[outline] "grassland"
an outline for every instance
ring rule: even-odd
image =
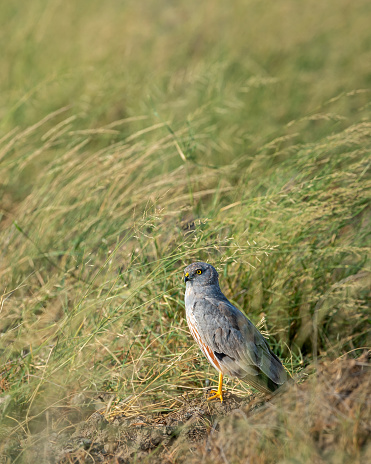
[[[193,260],[207,260],[219,268],[224,293],[268,334],[271,345],[293,375],[322,359],[328,362],[346,354],[356,358],[370,346],[370,159],[371,7],[369,1],[259,1],[149,2],[32,0],[26,4],[17,0],[0,4],[0,47],[3,56],[0,71],[0,397],[2,462],[29,462],[42,434],[68,433],[92,412],[78,403],[81,394],[90,399],[112,394],[106,413],[132,415],[176,411],[179,396],[188,391],[202,396],[206,379],[216,380],[216,374],[193,343],[184,319],[182,268]],[[355,441],[354,450],[334,462],[361,462],[365,446]],[[229,379],[227,388],[241,398],[248,390],[244,384]],[[293,462],[296,447],[288,446],[280,455],[281,462]],[[300,462],[311,462],[311,453],[302,452]]]

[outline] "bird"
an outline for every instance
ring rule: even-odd
[[[225,297],[220,288],[218,272],[212,265],[204,262],[196,262],[187,266],[184,270],[186,319],[191,333],[203,353],[211,364],[219,373],[219,382],[217,390],[212,390],[208,400],[217,399],[223,400],[223,376],[227,375],[246,380],[248,384],[263,393],[271,394],[285,383],[287,379],[287,374],[280,360],[270,348],[266,340],[250,320]]]

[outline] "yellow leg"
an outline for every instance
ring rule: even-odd
[[[221,402],[223,401],[223,397],[222,395],[223,391],[222,390],[223,379],[223,375],[220,371],[219,376],[219,382],[218,389],[217,391],[213,390],[209,393],[214,393],[216,394],[208,398],[208,400],[212,400],[213,399],[218,398],[222,401]]]

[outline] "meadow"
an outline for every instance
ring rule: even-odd
[[[184,406],[184,393],[192,400],[205,398],[205,388],[217,382],[217,375],[194,343],[185,321],[183,267],[194,261],[208,261],[218,269],[222,290],[269,338],[270,345],[293,377],[304,375],[303,408],[320,408],[324,390],[337,391],[331,382],[346,368],[331,363],[347,359],[351,365],[370,348],[370,165],[371,3],[365,0],[283,1],[231,0],[122,2],[118,0],[98,1],[16,0],[0,3],[0,297],[0,463],[59,462],[50,450],[50,442],[69,435],[96,410],[103,411],[108,421],[118,415],[127,418],[173,413]],[[301,420],[301,402],[294,413],[283,400],[281,418],[289,432],[275,441],[274,437],[251,434],[248,442],[239,440],[247,425],[226,423],[223,438],[227,456],[218,447],[193,450],[193,462],[365,463],[370,456],[370,406],[367,402],[367,378],[354,396],[358,408],[339,412],[324,456],[319,439],[324,429],[306,429],[303,437],[294,434]],[[245,383],[229,378],[225,387],[239,399],[251,391]],[[321,393],[314,399],[316,369],[324,374]],[[87,452],[64,462],[91,462]],[[245,455],[247,445],[260,451],[254,456]],[[183,462],[181,455],[167,456],[168,462]],[[108,453],[106,462],[123,462]],[[368,359],[363,356],[362,369],[369,369]],[[130,462],[147,458],[134,453]]]

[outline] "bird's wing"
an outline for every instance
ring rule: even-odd
[[[287,380],[286,372],[277,356],[272,352],[263,336],[248,318],[226,299],[220,300],[219,298],[203,297],[195,301],[193,311],[201,335],[223,365],[234,375],[241,377],[247,376],[252,379],[263,373],[277,385],[283,384]]]

